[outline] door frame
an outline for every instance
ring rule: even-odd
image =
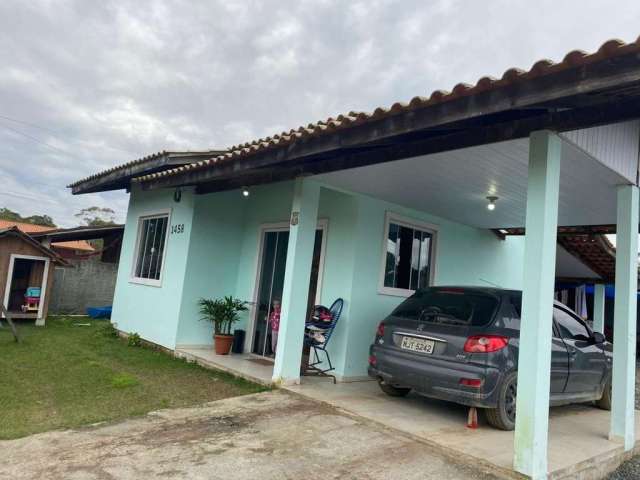
[[[253,343],[255,332],[257,309],[257,300],[262,271],[262,259],[264,251],[264,237],[266,232],[281,232],[290,230],[290,223],[286,221],[282,222],[273,222],[260,224],[258,234],[258,252],[254,267],[254,280],[251,297],[250,319],[244,347],[248,354],[263,359],[269,358],[253,353],[251,347]],[[315,303],[319,303],[321,297],[323,282],[325,258],[328,229],[328,219],[322,218],[318,220],[316,230],[322,230],[322,240],[320,252],[320,256]]]
[[[15,259],[21,259],[37,261],[43,261],[45,262],[41,287],[40,301],[37,315],[37,319],[42,319],[45,302],[50,261],[50,258],[37,256],[18,254],[11,254],[8,268],[7,279],[5,283],[5,289],[3,302],[8,312],[8,302],[12,284],[15,264]],[[1,318],[5,318],[3,314]]]

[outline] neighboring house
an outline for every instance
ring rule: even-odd
[[[528,71],[508,70],[500,80],[484,77],[475,85],[458,84],[450,93],[441,91],[369,113],[353,112],[234,147],[210,158],[160,172],[156,155],[93,176],[70,185],[74,194],[117,189],[131,191],[112,318],[120,330],[139,333],[146,340],[184,352],[212,344],[211,325],[199,320],[198,298],[232,295],[255,303],[239,327],[247,331],[245,351],[266,361],[274,356],[269,347],[266,318],[275,299],[282,302],[282,314],[277,349],[270,376],[274,382],[299,382],[304,323],[310,301],[328,305],[338,297],[345,298],[345,309],[329,347],[339,380],[363,378],[367,372],[368,349],[378,322],[418,288],[434,285],[496,286],[524,290],[519,372],[530,380],[518,385],[516,470],[539,479],[546,475],[546,437],[548,390],[554,276],[571,276],[571,272],[556,272],[557,226],[616,225],[618,236],[616,274],[617,307],[615,361],[620,372],[635,362],[628,342],[635,323],[635,262],[638,225],[638,167],[640,131],[640,44],[607,43],[594,55],[572,52],[559,64],[541,60]],[[632,449],[633,421],[625,417],[625,392],[633,392],[633,378],[621,374],[615,381],[612,437],[625,438],[625,449]],[[525,236],[511,235],[508,229],[526,227]],[[577,266],[565,258],[559,265]]]
[[[93,251],[95,250],[86,240],[75,240],[71,241],[64,241],[52,243],[50,246],[54,251],[64,258],[74,258]],[[57,230],[57,227],[52,227],[21,222],[0,219],[0,229],[16,227],[24,233],[31,235],[34,234],[48,232]]]
[[[35,319],[37,325],[44,325],[48,310],[51,288],[53,281],[53,266],[65,267],[69,264],[52,249],[48,248],[21,231],[18,227],[0,228],[0,301],[13,318]]]
[[[0,220],[0,227],[16,228],[44,246],[48,247],[60,257],[66,260],[65,267],[56,266],[52,273],[51,282],[47,300],[48,312],[56,314],[85,314],[87,307],[112,305],[124,225],[118,225],[99,227],[79,227],[63,229],[4,220]],[[100,247],[92,247],[91,240]]]

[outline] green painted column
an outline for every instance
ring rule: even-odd
[[[604,334],[605,318],[605,284],[594,284],[594,304],[593,327],[594,331],[599,332]]]
[[[514,469],[534,479],[543,479],[547,477],[547,451],[553,302],[554,286],[561,150],[561,139],[550,131],[532,132],[530,137],[526,219],[525,249],[521,328],[519,346],[517,407],[514,449]]]
[[[638,248],[639,201],[638,187],[634,185],[622,185],[618,187],[617,204],[617,221],[615,285],[613,376],[613,389],[610,438],[623,441],[627,451],[634,447],[635,439],[635,423],[634,419],[635,401],[635,386],[636,364],[635,358],[636,342],[637,302]]]
[[[313,253],[318,212],[320,185],[312,181],[301,179],[296,179],[290,223],[290,229],[281,306],[282,310],[276,355],[273,373],[273,382],[280,384],[292,384],[299,383],[305,320],[306,315]]]

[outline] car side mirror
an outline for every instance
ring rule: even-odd
[[[602,344],[606,342],[606,338],[602,333],[598,332],[593,332],[593,343],[596,344]]]

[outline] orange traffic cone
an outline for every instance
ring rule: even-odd
[[[474,407],[470,407],[469,410],[468,415],[467,428],[473,429],[477,429],[478,427],[478,420],[477,409]]]

